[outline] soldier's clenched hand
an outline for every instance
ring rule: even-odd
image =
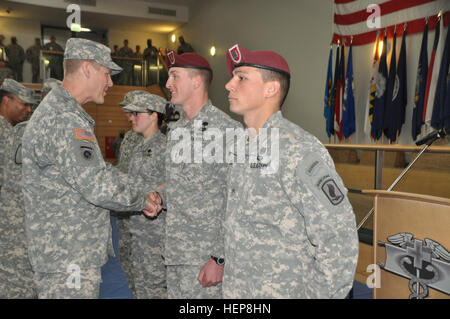
[[[143,211],[146,216],[153,217],[157,216],[157,215],[162,209],[162,197],[158,194],[160,193],[152,192],[147,195],[147,205],[145,209]]]

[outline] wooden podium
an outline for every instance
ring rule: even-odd
[[[374,263],[380,267],[380,280],[373,290],[373,299],[395,299],[450,298],[450,199],[417,194],[376,190],[362,191],[375,196],[374,233],[373,239],[374,255]]]

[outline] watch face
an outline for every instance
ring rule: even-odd
[[[224,265],[225,261],[224,258],[218,258],[216,262],[217,262],[218,265]]]

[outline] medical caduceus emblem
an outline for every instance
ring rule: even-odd
[[[439,243],[426,237],[424,241],[413,238],[413,234],[404,232],[387,237],[387,240],[392,244],[380,242],[377,245],[386,247],[386,261],[385,265],[380,265],[381,268],[385,270],[409,279],[410,299],[423,299],[429,296],[429,287],[450,295],[450,253]]]

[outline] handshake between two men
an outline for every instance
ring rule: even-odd
[[[151,217],[156,217],[163,207],[163,199],[159,192],[152,192],[147,195],[147,205],[143,212],[146,216]]]

